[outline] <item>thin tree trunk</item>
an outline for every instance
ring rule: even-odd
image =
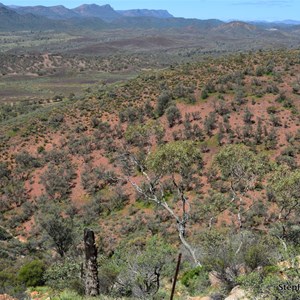
[[[201,264],[197,258],[194,251],[191,246],[186,240],[184,236],[185,236],[185,225],[187,221],[187,217],[185,211],[185,201],[183,201],[183,206],[184,214],[183,218],[180,218],[169,206],[167,202],[163,200],[159,200],[155,194],[153,187],[153,184],[151,184],[151,181],[148,175],[144,172],[144,175],[147,179],[149,183],[149,190],[151,194],[151,196],[150,196],[139,186],[128,177],[127,176],[127,180],[136,190],[136,191],[143,195],[149,200],[161,206],[168,211],[171,216],[176,220],[178,230],[178,234],[181,242],[191,255],[194,262],[196,266],[201,266]],[[162,195],[162,198],[164,198],[164,195]]]
[[[192,257],[193,260],[196,266],[202,266],[198,259],[197,258],[195,253],[191,246],[186,240],[184,237],[184,233],[181,228],[183,226],[179,224],[178,229],[179,233],[179,237],[181,241],[184,246],[188,251]]]
[[[99,281],[98,276],[97,253],[97,248],[96,248],[94,232],[93,231],[89,229],[85,229],[84,232],[84,236],[85,258],[85,292],[86,296],[90,296],[94,297],[99,295]]]

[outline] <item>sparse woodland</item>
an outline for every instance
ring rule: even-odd
[[[176,289],[175,300],[209,296],[213,299],[225,299],[237,285],[251,299],[299,299],[299,291],[280,291],[279,285],[286,283],[298,285],[299,281],[300,247],[300,74],[300,50],[275,50],[232,54],[181,64],[160,70],[144,71],[133,79],[110,84],[97,83],[91,86],[82,97],[62,97],[56,101],[24,101],[0,104],[0,294],[6,293],[21,299],[26,291],[57,299],[85,299],[85,263],[83,237],[85,228],[94,230],[98,252],[99,295],[94,299],[169,299],[178,253],[183,255]]]

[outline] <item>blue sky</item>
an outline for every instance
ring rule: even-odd
[[[172,14],[177,17],[196,18],[202,19],[215,18],[226,20],[234,19],[245,20],[266,20],[270,21],[291,19],[296,20],[300,20],[300,0],[147,0],[100,0],[14,0],[3,0],[4,5],[11,5],[11,4],[24,6],[33,5],[38,5],[51,6],[61,4],[69,8],[73,8],[84,3],[95,3],[99,5],[109,4],[116,10],[140,8],[157,9],[166,9]]]

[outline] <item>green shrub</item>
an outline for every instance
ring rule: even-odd
[[[45,267],[44,262],[43,262],[39,260],[34,260],[30,262],[23,265],[19,271],[18,276],[19,280],[23,282],[27,287],[32,286],[44,285],[43,275],[45,271]]]
[[[267,246],[261,243],[251,245],[246,249],[244,257],[245,262],[248,267],[252,270],[253,270],[260,266],[265,266],[269,264],[270,262],[270,258],[266,254],[268,251]]]
[[[209,96],[208,92],[206,88],[204,88],[201,93],[201,99],[205,100],[205,98],[206,100]]]
[[[113,261],[115,268],[111,269],[117,278],[113,288],[117,296],[134,296],[133,299],[157,299],[155,295],[156,295],[160,288],[160,282],[162,282],[163,278],[169,277],[175,266],[173,264],[174,251],[172,247],[164,242],[159,236],[154,236],[147,241],[139,238],[120,244],[113,257]]]
[[[23,292],[25,291],[25,287],[19,279],[15,271],[14,267],[10,268],[11,267],[7,268],[4,268],[6,269],[0,271],[0,294],[8,294],[14,297],[23,296]],[[0,268],[4,267],[3,266],[0,261]]]
[[[181,120],[181,114],[179,110],[176,105],[171,105],[166,111],[167,118],[169,125],[169,127],[173,127],[175,124]]]
[[[214,112],[210,112],[209,115],[206,116],[204,122],[204,131],[205,131],[207,135],[211,136],[212,134],[212,129],[213,131],[216,127],[216,121],[217,121],[216,117],[216,113]]]
[[[25,170],[31,168],[37,168],[41,166],[41,165],[37,158],[36,158],[31,155],[26,151],[22,151],[15,156],[15,159],[17,164],[20,168]]]
[[[48,124],[54,128],[58,128],[64,121],[64,115],[59,113],[52,115],[49,120],[48,123]]]
[[[39,146],[37,149],[38,154],[39,153],[41,153],[45,152],[45,150],[44,146]]]
[[[247,124],[251,124],[252,122],[253,113],[250,111],[248,107],[246,107],[243,117],[243,121]]]
[[[260,274],[257,272],[253,272],[246,275],[242,275],[237,278],[236,282],[241,285],[248,290],[251,290],[255,295],[259,294],[261,287],[263,279],[262,280],[261,274]]]
[[[52,198],[62,198],[67,197],[71,190],[71,183],[74,178],[76,178],[76,174],[72,165],[72,164],[67,161],[66,163],[60,165],[56,165],[52,163],[48,164],[48,169],[40,176],[41,182],[45,188],[46,193]]]
[[[210,286],[209,275],[208,277],[208,272],[205,267],[199,266],[184,273],[184,274],[181,280],[181,283],[188,288],[189,293],[194,294],[200,293],[204,291],[206,288]]]
[[[171,100],[172,99],[171,94],[167,91],[163,91],[160,95],[157,100],[157,112],[158,116],[162,116],[164,113],[167,107],[168,107]]]
[[[258,66],[256,69],[256,76],[260,76],[259,77],[264,75],[266,71],[264,67],[262,66]]]
[[[46,285],[56,290],[69,289],[80,294],[84,293],[83,292],[83,286],[82,281],[80,277],[81,267],[81,261],[77,261],[69,258],[62,261],[59,261],[51,265],[45,272],[43,277],[46,282]]]
[[[10,175],[11,171],[9,170],[8,165],[6,162],[0,162],[0,179],[6,178],[8,179]]]
[[[12,237],[4,228],[0,227],[0,241],[3,241],[11,239]]]
[[[272,274],[280,272],[280,267],[276,265],[272,265],[268,266],[265,266],[263,269],[264,274],[269,275],[267,274]]]

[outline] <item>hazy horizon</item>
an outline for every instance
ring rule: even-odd
[[[122,0],[98,1],[86,2],[83,0],[68,1],[70,0],[49,0],[41,2],[37,0],[32,0],[28,1],[22,0],[17,0],[10,2],[0,0],[4,5],[29,6],[41,5],[48,6],[63,5],[68,8],[74,8],[83,4],[93,4],[102,5],[109,4],[116,10],[139,9],[161,9],[168,10],[173,16],[178,17],[204,19],[218,19],[228,21],[228,20],[261,21],[299,20],[300,1],[294,0],[197,0],[191,0],[181,1],[175,0],[171,1],[166,0],[140,1],[134,0],[126,1]]]

